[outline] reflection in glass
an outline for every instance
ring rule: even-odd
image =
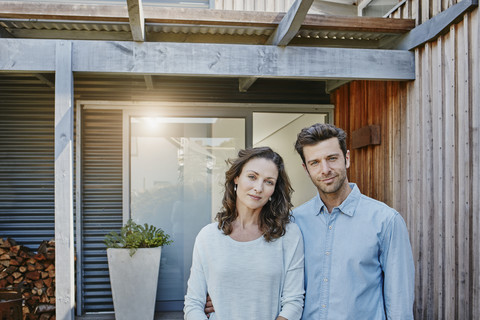
[[[171,118],[149,117],[130,117],[130,159],[131,163],[130,184],[131,218],[140,223],[148,222],[160,227],[173,237],[173,244],[163,248],[157,297],[161,309],[174,309],[182,306],[191,265],[191,259],[195,237],[201,228],[210,222],[220,207],[223,190],[224,173],[227,167],[225,160],[234,157],[240,149],[245,147],[245,127],[243,119],[208,118]],[[175,305],[161,304],[168,301],[179,302]]]

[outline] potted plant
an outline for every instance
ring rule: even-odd
[[[146,223],[142,225],[130,220],[121,228],[120,233],[112,232],[106,235],[104,241],[107,247],[107,253],[111,287],[116,320],[129,320],[133,319],[144,320],[152,320],[154,316],[156,295],[162,246],[170,244],[169,236],[161,229]]]

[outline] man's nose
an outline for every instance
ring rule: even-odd
[[[320,162],[320,169],[322,174],[328,174],[331,170],[330,166],[326,160],[324,160]]]

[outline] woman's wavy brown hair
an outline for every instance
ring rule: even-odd
[[[275,185],[275,189],[270,201],[265,204],[260,213],[260,228],[264,235],[265,241],[271,241],[284,235],[286,231],[286,225],[291,221],[291,196],[293,191],[281,156],[268,147],[257,147],[240,150],[236,159],[227,161],[232,166],[225,172],[225,190],[222,202],[223,208],[217,213],[216,218],[218,222],[218,227],[227,235],[231,234],[233,227],[233,223],[238,215],[236,207],[236,196],[234,179],[240,175],[245,164],[251,160],[257,158],[263,158],[272,161],[276,166],[278,170],[278,177]]]

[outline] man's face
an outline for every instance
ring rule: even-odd
[[[343,188],[348,187],[348,183],[346,171],[350,164],[349,152],[348,150],[345,158],[339,144],[338,139],[334,137],[320,142],[315,145],[305,146],[303,150],[305,161],[304,167],[309,175],[312,181],[320,193],[326,194],[335,194]]]

